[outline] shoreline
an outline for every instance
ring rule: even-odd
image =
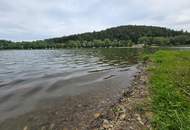
[[[150,104],[150,100],[148,88],[148,75],[146,70],[147,68],[146,64],[141,64],[139,67],[139,71],[138,75],[136,75],[131,88],[130,90],[124,90],[123,94],[116,104],[115,104],[109,108],[109,110],[103,113],[96,113],[94,116],[97,118],[89,125],[91,126],[87,129],[100,130],[134,130],[151,129],[151,121],[153,114],[151,111]]]

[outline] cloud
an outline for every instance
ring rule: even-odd
[[[190,30],[190,1],[188,0],[146,0],[80,0],[16,0],[12,1],[8,0],[0,0],[0,39],[7,39],[19,41],[20,40],[31,40],[42,39],[51,37],[55,37],[72,34],[104,29],[110,27],[115,26],[132,24],[151,25],[163,26],[176,29],[181,29]]]

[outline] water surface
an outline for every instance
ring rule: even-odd
[[[0,121],[18,116],[31,111],[41,104],[41,106],[47,106],[46,103],[54,99],[61,99],[62,102],[67,97],[74,96],[72,97],[87,94],[89,99],[91,95],[99,95],[96,97],[103,95],[102,100],[110,97],[111,99],[113,92],[115,94],[130,85],[134,77],[133,77],[138,71],[137,69],[138,57],[144,50],[139,49],[113,48],[108,49],[74,49],[52,50],[12,50],[0,51],[0,117]],[[89,94],[95,92],[98,94]],[[85,100],[80,101],[85,103]]]

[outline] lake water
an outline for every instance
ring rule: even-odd
[[[32,84],[32,86],[36,84],[40,84],[55,79],[55,80],[62,79],[68,80],[72,78],[75,78],[90,74],[94,72],[102,72],[105,70],[110,70],[116,68],[122,68],[129,67],[137,63],[137,57],[139,52],[135,49],[131,50],[132,49],[78,49],[74,50],[18,50],[4,51],[0,51],[0,95],[4,95],[6,93],[16,91],[16,90],[26,88]],[[47,88],[47,83],[46,86]]]
[[[0,51],[0,117],[0,121],[11,118],[16,117],[29,112],[36,109],[37,106],[47,106],[43,105],[50,101],[56,99],[63,100],[69,97],[75,97],[81,95],[90,94],[88,96],[89,100],[93,94],[89,93],[97,92],[96,97],[102,97],[101,101],[102,100],[113,97],[111,95],[121,91],[127,87],[129,87],[135,75],[138,71],[137,67],[138,61],[138,56],[145,51],[141,49],[113,48],[109,49],[74,49],[52,50],[12,50]],[[82,100],[80,102],[81,104],[88,101]]]

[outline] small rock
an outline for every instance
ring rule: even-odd
[[[148,79],[147,78],[146,76],[141,76],[140,79],[143,83],[146,83]]]
[[[124,120],[126,116],[126,114],[124,113],[120,115],[119,118],[120,120]]]
[[[55,126],[55,124],[51,124],[50,126],[50,130],[54,130],[53,129]]]
[[[104,119],[103,122],[102,126],[104,126],[102,127],[106,129],[110,128],[110,124],[108,120]]]
[[[135,82],[134,81],[134,85],[137,85],[139,83]]]
[[[131,130],[135,129],[134,128],[130,126],[129,129]]]
[[[55,112],[56,115],[60,114],[58,113],[60,112]]]
[[[110,128],[113,128],[114,127],[111,123],[110,126]]]
[[[24,130],[28,130],[28,127],[26,126],[22,129]]]
[[[141,125],[145,125],[144,124],[139,114],[137,114],[137,119]]]
[[[94,117],[97,118],[101,116],[101,113],[98,112],[94,114]]]
[[[100,102],[103,104],[104,104],[107,102],[105,101]]]
[[[82,107],[82,104],[79,104],[76,106],[81,107]]]

